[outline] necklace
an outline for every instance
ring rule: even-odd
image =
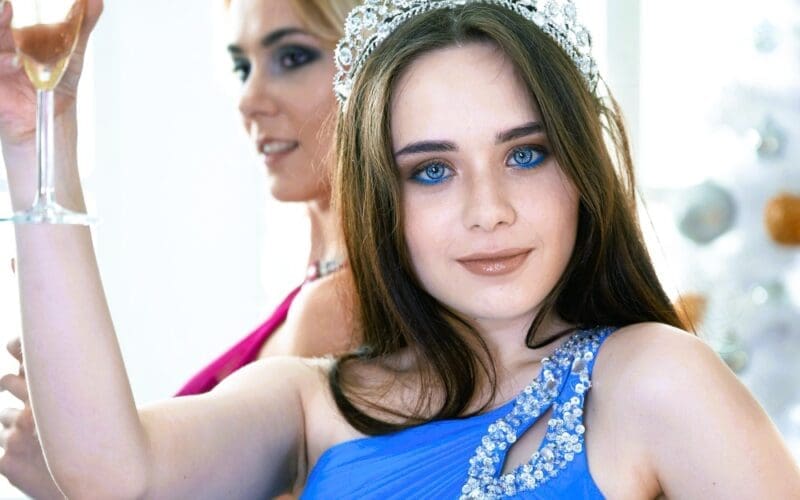
[[[336,259],[324,260],[319,260],[315,261],[309,265],[306,276],[306,282],[311,282],[326,276],[341,269],[345,264],[345,260],[340,258],[334,258]]]

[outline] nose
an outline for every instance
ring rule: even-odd
[[[500,227],[513,225],[516,219],[516,213],[512,201],[508,196],[503,181],[499,175],[488,174],[476,177],[468,183],[467,194],[464,204],[463,214],[465,227],[470,230],[476,230],[490,232]]]
[[[270,83],[265,77],[260,76],[257,68],[253,68],[251,75],[243,82],[239,102],[239,111],[246,125],[260,116],[275,116],[279,111],[278,100]]]

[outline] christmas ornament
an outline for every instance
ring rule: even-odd
[[[711,181],[707,181],[686,191],[685,196],[683,196],[684,204],[678,212],[678,227],[682,235],[698,244],[708,244],[729,230],[734,225],[736,210],[736,204],[729,192],[719,185]]]
[[[686,293],[679,296],[674,305],[685,330],[696,332],[698,327],[703,321],[707,307],[707,299],[704,294],[696,293]]]
[[[772,117],[768,116],[759,127],[752,129],[751,133],[754,139],[756,151],[760,159],[769,160],[782,157],[785,149],[786,139],[786,132]]]
[[[764,222],[767,230],[772,239],[778,244],[794,246],[800,245],[800,196],[796,196],[788,193],[781,193],[769,200],[766,206],[764,214]]]
[[[774,51],[778,44],[778,34],[775,26],[768,21],[762,21],[754,30],[754,45],[757,50],[762,53],[768,53]]]

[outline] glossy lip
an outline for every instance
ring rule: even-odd
[[[455,259],[471,273],[483,276],[499,276],[509,274],[519,269],[533,250],[533,248],[512,248],[494,252],[484,252],[471,254],[457,259]]]
[[[297,141],[284,140],[267,137],[260,139],[257,143],[257,151],[264,159],[267,166],[274,166],[278,161],[292,153],[298,148],[299,144]],[[275,152],[268,153],[264,153],[264,149],[267,145],[275,143],[284,143],[291,146],[286,149],[282,149]]]

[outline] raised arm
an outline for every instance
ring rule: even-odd
[[[295,360],[279,360],[245,369],[210,395],[171,401],[139,411],[135,406],[96,263],[90,230],[79,226],[33,225],[16,227],[18,273],[23,331],[23,353],[31,405],[45,456],[56,483],[69,498],[258,498],[285,489],[296,471],[303,434],[299,378],[309,377],[309,368]],[[0,15],[0,135],[14,209],[29,207],[36,189],[34,129],[34,92],[21,70],[12,63],[14,50],[10,29],[10,7],[6,2]],[[86,41],[102,9],[102,0],[88,0],[89,10],[76,55],[56,94],[56,140],[59,201],[68,208],[83,209],[83,201],[76,161],[75,95]]]
[[[294,358],[272,358],[249,365],[231,375],[213,391],[205,395],[173,399],[141,409],[140,417],[148,439],[150,469],[147,474],[146,498],[247,499],[273,497],[292,490],[297,479],[305,474],[305,441],[303,403],[303,391],[324,386],[326,380],[320,368],[308,365]]]

